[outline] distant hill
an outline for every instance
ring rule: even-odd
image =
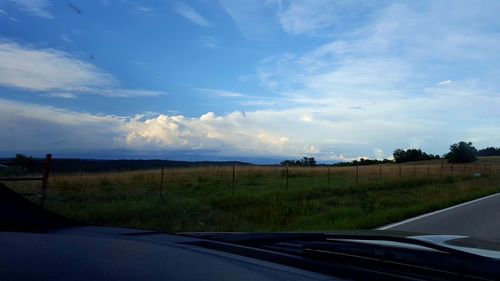
[[[58,173],[87,172],[99,172],[116,171],[137,170],[163,167],[186,167],[209,166],[227,166],[237,164],[235,165],[243,166],[254,165],[250,163],[237,161],[186,161],[164,160],[107,160],[85,159],[56,159],[58,158],[52,160],[52,172]],[[41,171],[45,160],[36,157],[35,162],[37,171]],[[9,165],[13,162],[13,158],[0,158],[0,164]]]

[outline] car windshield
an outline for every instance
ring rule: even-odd
[[[500,1],[386,1],[258,0],[101,1],[0,0],[0,183],[44,208],[74,220],[90,224],[155,230],[163,232],[327,232],[337,230],[391,230],[450,235],[500,242],[500,117],[500,26]]]

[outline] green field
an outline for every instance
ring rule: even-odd
[[[438,162],[412,163],[404,165],[390,164],[356,167],[342,167],[290,168],[267,166],[235,167],[234,181],[232,167],[210,167],[166,169],[162,185],[160,170],[92,174],[82,173],[67,175],[52,175],[46,205],[48,209],[85,222],[106,225],[146,228],[169,232],[192,231],[300,231],[372,228],[500,191],[500,174],[497,166],[489,166],[490,163],[497,163],[498,158],[480,159],[478,164],[452,166]],[[38,188],[38,183],[8,183],[17,192],[33,192]]]

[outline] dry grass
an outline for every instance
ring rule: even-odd
[[[126,172],[91,173],[77,173],[69,175],[55,175],[50,179],[47,203],[48,208],[73,218],[92,223],[155,229],[172,232],[183,231],[267,231],[290,230],[324,230],[354,228],[371,228],[496,192],[500,192],[500,170],[483,162],[471,165],[451,165],[432,162],[421,164],[390,164],[354,167],[289,167],[287,176],[286,167],[270,166],[254,166],[236,167],[233,190],[232,167],[169,168],[164,171],[163,191],[160,184],[161,169]],[[39,188],[39,183],[14,183],[8,185],[20,192],[34,192]]]

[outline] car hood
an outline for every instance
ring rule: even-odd
[[[286,240],[302,240],[304,237],[314,239],[314,237],[324,236],[339,237],[339,239],[349,240],[362,243],[392,246],[410,248],[426,248],[422,246],[392,241],[390,238],[398,238],[411,239],[426,242],[445,247],[462,251],[469,253],[491,258],[500,259],[500,243],[478,239],[469,236],[450,234],[445,235],[441,234],[423,233],[387,230],[341,230],[339,231],[311,232],[262,232],[258,233],[252,232],[184,232],[178,234],[206,239],[232,243],[248,242],[266,239],[273,239],[273,237],[280,239],[286,236]],[[377,237],[377,240],[371,240],[370,237]],[[341,238],[345,236],[350,239]],[[387,236],[388,240],[382,238]]]

